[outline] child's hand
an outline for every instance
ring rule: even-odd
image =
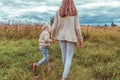
[[[57,40],[53,40],[51,42],[53,43]]]

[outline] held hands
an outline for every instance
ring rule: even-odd
[[[51,43],[53,43],[57,40],[53,39],[52,38]]]
[[[54,43],[56,41],[52,39],[49,39],[44,42],[49,43]]]

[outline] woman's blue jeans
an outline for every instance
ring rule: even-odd
[[[62,61],[64,66],[63,77],[66,78],[68,77],[69,72],[72,60],[74,49],[74,47],[75,43],[66,41],[59,41],[60,46],[62,54]]]

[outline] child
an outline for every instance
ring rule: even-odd
[[[49,47],[51,42],[53,42],[50,38],[49,32],[50,34],[51,29],[50,25],[48,23],[44,23],[42,26],[42,32],[39,37],[39,42],[40,50],[43,56],[43,58],[37,63],[33,63],[33,70],[35,71],[39,65],[40,66],[44,61],[47,65],[48,70],[50,70],[49,62],[48,57],[49,57],[48,52],[48,47]]]

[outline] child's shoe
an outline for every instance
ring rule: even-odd
[[[36,70],[38,66],[37,63],[33,63],[33,71],[35,71]]]

